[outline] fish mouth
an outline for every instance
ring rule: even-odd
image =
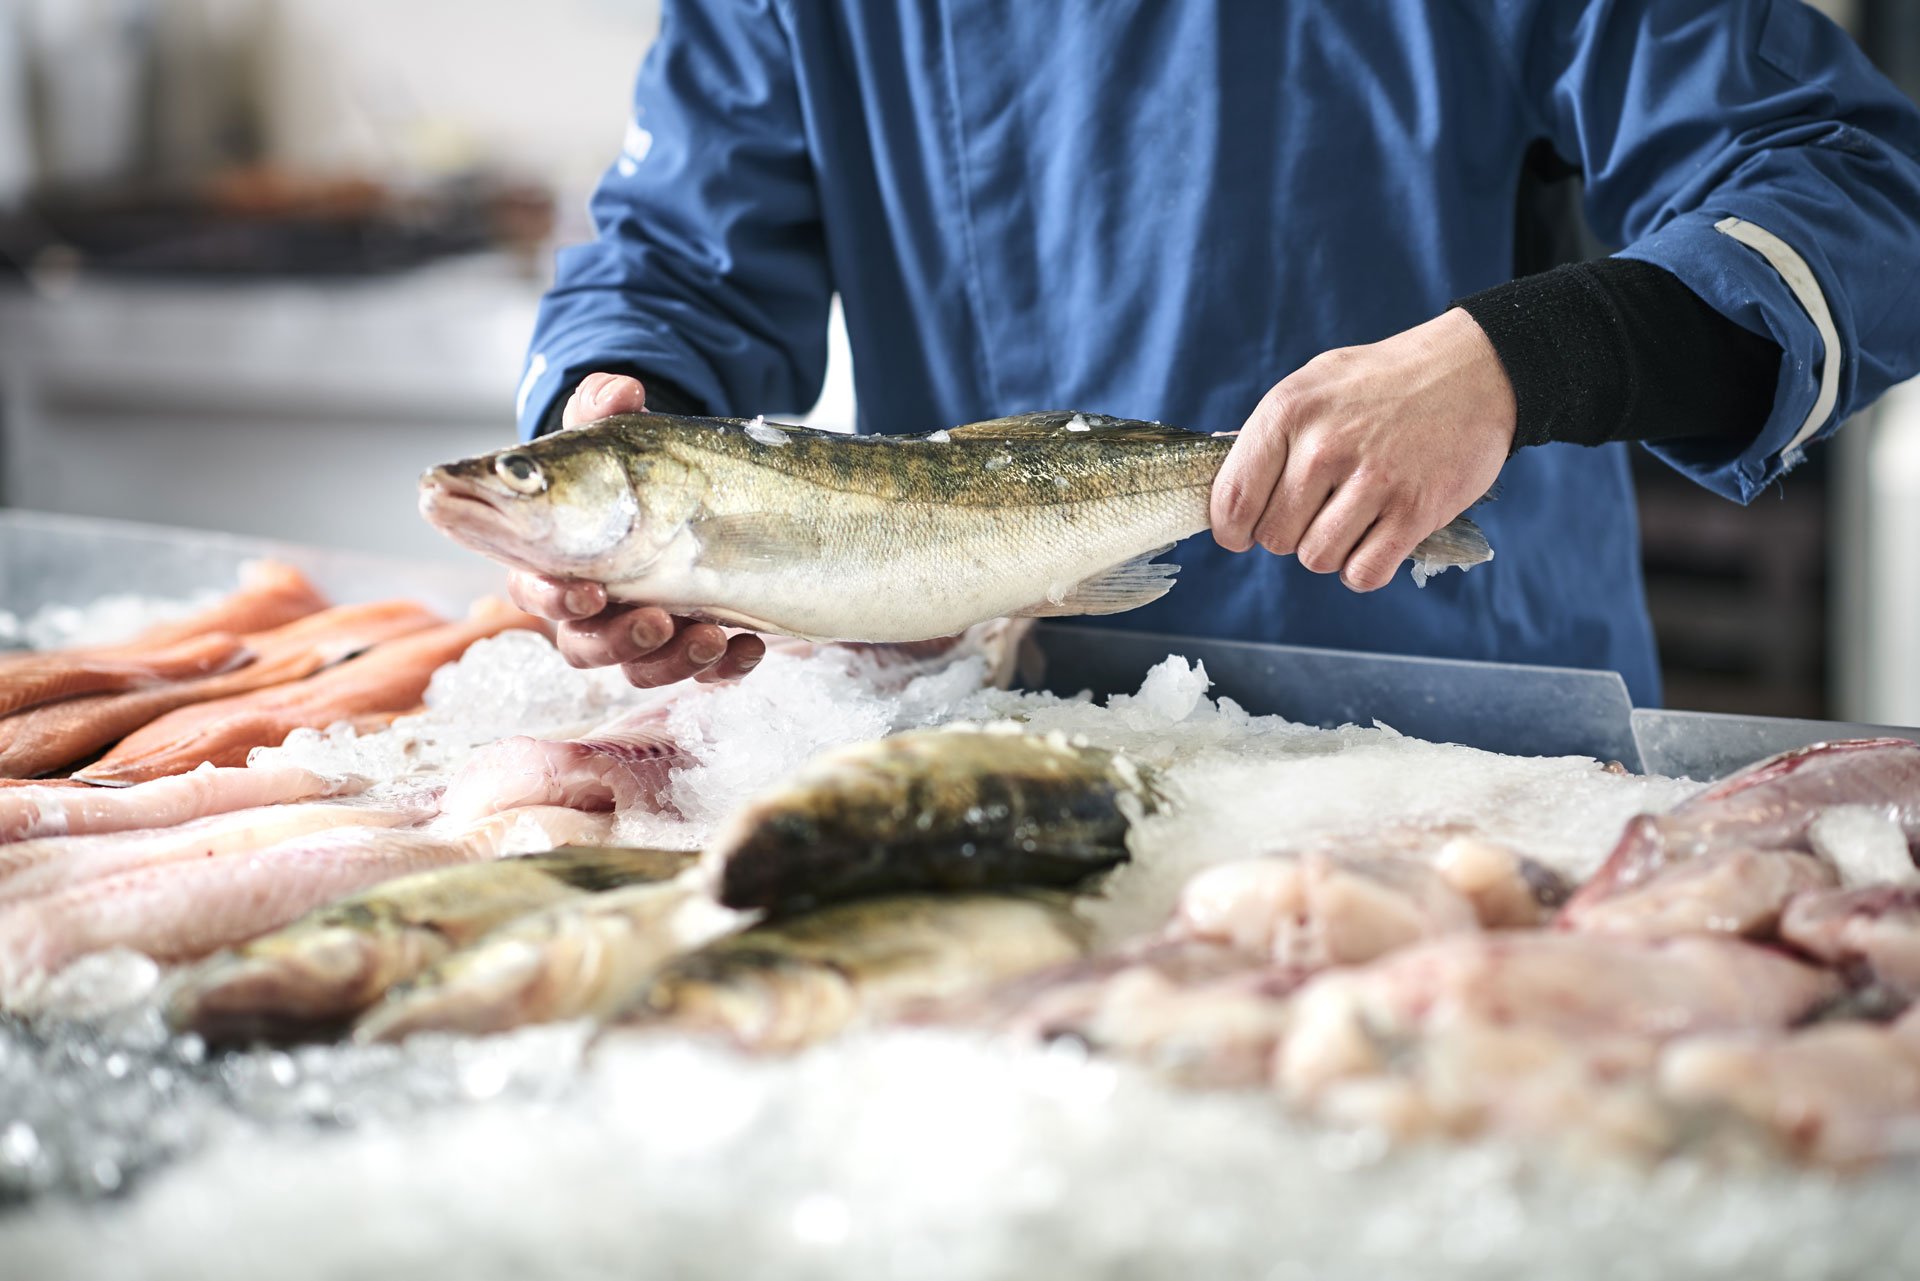
[[[421,478],[418,509],[423,519],[453,540],[494,559],[530,572],[545,573],[551,568],[531,561],[520,550],[521,540],[512,537],[506,505],[483,490],[432,472]]]

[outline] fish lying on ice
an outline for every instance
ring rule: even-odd
[[[1113,752],[1070,744],[1062,735],[1026,735],[1010,725],[912,732],[827,752],[739,810],[716,833],[708,853],[719,883],[717,898],[728,907],[788,911],[866,894],[919,890],[1072,885],[1125,859],[1130,821],[1160,804],[1150,774]]]
[[[241,639],[229,633],[210,633],[186,638],[164,647],[136,646],[71,654],[56,652],[10,664],[0,671],[0,717],[42,704],[92,694],[125,692],[219,673],[245,664],[253,658]]]
[[[1128,1059],[1182,1085],[1233,1088],[1264,1085],[1285,1024],[1286,999],[1307,975],[1250,959],[1246,952],[1231,946],[1190,939],[1155,939],[1018,977],[982,996],[973,994],[932,1006],[912,1021],[986,1028],[1028,1042],[1074,1041],[1096,1053]]]
[[[1779,932],[1783,942],[1830,966],[1839,967],[1890,992],[1910,1000],[1920,1000],[1920,886],[1904,884],[1802,894],[1790,901],[1780,919]]]
[[[360,780],[333,779],[293,768],[206,768],[125,788],[103,788],[67,782],[59,787],[37,782],[0,790],[0,843],[47,837],[94,834],[168,827],[191,820],[255,807],[277,805],[345,794],[361,787]]]
[[[548,740],[519,735],[483,745],[467,757],[453,776],[442,799],[442,812],[454,819],[470,819],[530,804],[557,805],[593,811],[622,813],[635,808],[658,810],[673,770],[692,764],[692,759],[664,729],[665,708],[648,708],[625,716],[577,739]]]
[[[432,470],[422,480],[421,513],[453,539],[513,567],[604,583],[612,599],[662,605],[677,614],[816,640],[913,641],[949,635],[992,617],[1117,613],[1152,602],[1171,589],[1176,566],[1149,562],[1178,541],[1208,528],[1209,488],[1233,441],[1142,422],[1060,411],[995,420],[914,437],[855,437],[755,422],[647,414],[622,416]],[[1463,516],[1414,549],[1417,564],[1468,566],[1493,555],[1477,528]]]
[[[330,608],[243,638],[254,658],[249,664],[226,673],[132,692],[77,698],[28,710],[0,721],[0,774],[25,777],[64,767],[109,746],[166,715],[252,691],[296,681],[379,643],[425,629],[441,621],[429,609],[408,600]]]
[[[674,771],[698,763],[667,731],[667,721],[683,688],[655,690],[652,697],[612,722],[572,739],[547,740],[518,735],[476,749],[463,763],[451,781],[443,801],[444,812],[453,817],[473,817],[524,804],[554,804],[622,813],[636,807],[660,813],[671,808],[666,796]],[[829,646],[777,637],[770,652],[804,658],[831,647],[859,666],[863,678],[877,690],[899,692],[915,681],[978,657],[984,664],[983,685],[1004,688],[1011,681],[1020,642],[1031,626],[1026,620],[996,620],[970,628],[963,636],[918,643]]]
[[[1813,857],[1820,821],[1836,809],[1871,808],[1891,831],[1899,833],[1911,848],[1920,847],[1920,745],[1896,738],[1825,743],[1781,753],[1727,777],[1660,815],[1642,815],[1631,820],[1601,869],[1573,895],[1561,913],[1562,923],[1573,927],[1603,902],[1636,893],[1674,864],[1714,853],[1729,857],[1734,851],[1795,851]],[[1815,887],[1821,877],[1791,860],[1760,860],[1773,865],[1766,877],[1787,887],[1786,892]],[[1728,874],[1715,881],[1724,891],[1749,899],[1754,891],[1748,876]],[[1678,892],[1696,901],[1712,879],[1704,870],[1677,884]],[[1729,916],[1753,912],[1753,906],[1728,903],[1726,911],[1703,901],[1694,914]],[[1776,893],[1760,911],[1776,913],[1783,898]]]
[[[1608,896],[1576,899],[1558,917],[1561,927],[1590,932],[1662,937],[1704,933],[1725,933],[1759,938],[1771,936],[1789,902],[1799,895],[1835,886],[1837,873],[1823,860],[1794,849],[1714,848],[1664,866],[1655,873]]]
[[[274,804],[197,819],[165,828],[36,839],[0,846],[0,906],[134,869],[248,853],[280,841],[338,827],[397,827],[423,822],[431,812],[419,807],[367,805],[352,801],[319,801],[295,804]]]
[[[444,868],[385,882],[310,913],[288,927],[212,957],[181,977],[172,988],[166,1012],[171,1026],[219,1040],[293,1036],[331,1031],[365,1010],[395,985],[496,927],[526,914],[624,886],[668,880],[690,867],[694,854],[642,849],[575,849]]]
[[[1418,1038],[1455,1023],[1530,1028],[1561,1036],[1658,1040],[1692,1031],[1784,1027],[1841,993],[1837,976],[1756,945],[1716,935],[1652,940],[1545,931],[1511,931],[1447,936],[1398,951],[1365,966],[1326,971],[1307,982],[1297,997],[1279,1064],[1281,1081],[1292,1091],[1308,1095],[1331,1080],[1377,1073]]]
[[[356,1023],[353,1036],[361,1042],[398,1041],[419,1032],[495,1033],[526,1025],[583,1018],[603,1019],[629,1005],[666,961],[744,923],[743,915],[716,910],[687,876],[668,881],[614,889],[522,915],[436,962],[413,979],[396,985]]]
[[[1889,1026],[1858,1022],[1824,1023],[1786,1033],[1720,1033],[1685,1038],[1664,1047],[1657,1069],[1660,1092],[1677,1102],[1724,1107],[1766,1127],[1795,1155],[1839,1168],[1858,1168],[1894,1157],[1920,1155],[1920,1009]]]
[[[717,1034],[748,1050],[779,1052],[798,1049],[833,1036],[857,1022],[895,1017],[922,1002],[948,1001],[1025,973],[1074,960],[1088,950],[1088,930],[1061,897],[1005,894],[893,895],[840,904],[729,936],[671,963],[655,977],[621,1018],[624,1025]]]
[[[38,984],[87,953],[124,946],[164,962],[191,961],[283,926],[322,904],[402,875],[522,851],[530,839],[541,849],[578,841],[599,842],[606,836],[607,819],[560,808],[499,814],[467,829],[448,832],[360,825],[313,832],[239,855],[159,864],[96,879],[0,908],[0,1002],[29,1002]]]
[[[134,783],[182,772],[208,761],[216,765],[243,765],[253,747],[278,746],[295,728],[325,726],[360,715],[404,710],[418,704],[434,672],[478,640],[516,627],[543,631],[545,625],[497,600],[481,601],[469,618],[401,636],[302,681],[183,709],[137,731],[74,777],[108,785]]]
[[[184,617],[152,625],[126,641],[110,646],[89,646],[63,652],[92,652],[103,648],[164,647],[194,636],[220,632],[239,635],[270,630],[328,608],[329,602],[300,570],[283,562],[260,560],[242,564],[237,589],[209,606]]]
[[[1176,935],[1229,945],[1280,966],[1305,971],[1366,962],[1413,943],[1446,934],[1476,931],[1480,926],[1471,903],[1434,868],[1403,858],[1352,858],[1309,852],[1294,856],[1280,855],[1221,863],[1194,875],[1182,889],[1173,927]]]

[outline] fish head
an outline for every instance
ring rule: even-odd
[[[626,430],[618,419],[555,433],[530,442],[430,469],[420,481],[420,511],[426,520],[454,540],[513,567],[545,574],[602,581],[623,581],[641,575],[685,529],[697,505],[699,474],[645,434]]]

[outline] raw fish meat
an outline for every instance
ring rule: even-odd
[[[1783,941],[1828,965],[1842,967],[1906,999],[1920,999],[1920,886],[1903,885],[1801,895],[1788,904],[1779,924]]]
[[[548,848],[573,838],[604,839],[606,820],[565,810],[522,810],[452,833],[360,826],[308,833],[242,855],[138,867],[0,909],[0,999],[16,1005],[28,1002],[40,983],[85,953],[123,946],[167,962],[190,960],[281,927],[321,904],[396,876],[499,855],[510,840],[524,841],[527,827],[538,829],[539,845]]]
[[[1474,907],[1433,868],[1401,858],[1347,858],[1313,852],[1243,860],[1216,865],[1191,878],[1182,892],[1173,927],[1175,934],[1228,945],[1284,968],[1306,971],[1369,961],[1408,944],[1446,934],[1478,930]]]
[[[622,813],[634,808],[660,810],[672,771],[693,761],[664,729],[664,708],[648,707],[573,740],[545,740],[518,735],[475,749],[451,780],[441,805],[449,818],[468,820],[525,805],[557,805],[590,811]]]
[[[170,712],[298,680],[378,643],[430,627],[440,620],[423,606],[403,600],[328,609],[244,639],[255,658],[250,664],[228,673],[129,693],[79,698],[26,711],[0,721],[0,774],[23,777],[61,768],[101,750]]]
[[[348,793],[364,784],[361,780],[328,779],[301,769],[206,768],[125,788],[103,788],[67,782],[61,784],[31,783],[0,790],[0,843],[37,838],[167,827],[193,819],[260,806],[283,804]]]
[[[160,647],[129,646],[76,653],[56,652],[11,663],[0,669],[0,716],[42,704],[90,694],[124,692],[213,674],[246,664],[253,657],[239,638],[229,633],[206,633]]]
[[[1830,865],[1812,855],[1785,849],[1716,848],[1670,864],[1605,898],[1576,898],[1558,918],[1562,928],[1601,933],[1638,935],[1651,938],[1703,933],[1722,933],[1765,938],[1773,933],[1789,900],[1802,893],[1834,887],[1838,878]]]
[[[478,605],[471,617],[389,641],[304,681],[194,707],[166,716],[129,737],[93,765],[74,774],[88,781],[112,784],[134,783],[185,771],[207,761],[217,765],[242,765],[254,747],[279,745],[295,728],[321,727],[363,714],[403,711],[419,702],[435,670],[457,657],[474,641],[512,628],[544,629],[544,624],[494,599]]]
[[[431,812],[425,809],[366,805],[355,802],[322,801],[300,804],[278,804],[206,817],[155,830],[44,838],[0,846],[0,906],[80,885],[98,878],[144,867],[185,861],[211,860],[247,853],[290,838],[341,826],[402,826],[422,822]]]

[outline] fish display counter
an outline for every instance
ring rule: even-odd
[[[537,624],[490,604],[502,574],[184,531],[0,512],[0,772],[0,983],[0,1275],[117,1277],[626,1275],[1203,1276],[1896,1276],[1919,1251],[1920,1020],[1906,1005],[1920,987],[1920,735],[1910,730],[1635,710],[1614,674],[1316,651],[997,619],[935,646],[778,642],[748,680],[651,692],[566,663]]]

